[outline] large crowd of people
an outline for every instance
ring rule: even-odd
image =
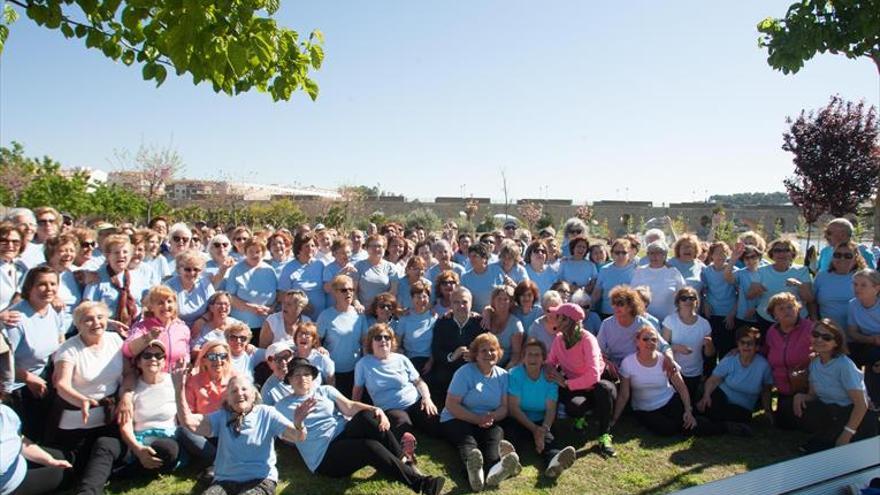
[[[67,488],[79,494],[100,494],[111,477],[166,474],[184,466],[194,467],[205,494],[272,494],[280,480],[275,449],[293,449],[315,476],[347,477],[365,465],[419,493],[439,494],[446,480],[419,470],[418,438],[433,437],[449,442],[472,491],[495,487],[522,471],[520,452],[537,452],[543,477],[557,478],[577,462],[577,448],[595,440],[596,454],[613,459],[615,425],[628,414],[648,435],[753,435],[753,417],[783,429],[798,429],[811,433],[801,451],[811,453],[877,435],[880,398],[880,276],[876,251],[855,242],[851,222],[836,218],[825,227],[827,245],[798,265],[799,244],[785,237],[768,242],[755,232],[743,232],[733,244],[655,230],[614,239],[589,238],[587,225],[577,218],[533,233],[509,219],[500,230],[476,235],[447,222],[438,233],[392,223],[344,232],[317,224],[251,230],[246,226],[190,225],[155,216],[146,227],[102,222],[79,223],[51,207],[9,210],[0,227],[0,495],[50,493]],[[594,439],[559,435],[559,421],[566,421]]]

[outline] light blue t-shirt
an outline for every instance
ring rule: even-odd
[[[804,318],[808,317],[808,312],[806,306],[801,299],[799,295],[799,291],[797,287],[787,285],[786,280],[793,277],[803,283],[811,283],[812,279],[807,268],[799,265],[793,265],[787,270],[783,272],[777,271],[772,264],[758,269],[758,273],[757,282],[763,285],[767,289],[764,293],[758,300],[757,307],[757,311],[760,316],[766,320],[775,322],[775,320],[767,311],[767,306],[771,297],[774,295],[784,292],[792,293],[802,305],[800,316]]]
[[[726,316],[733,311],[736,304],[737,298],[736,290],[733,284],[727,282],[724,276],[724,268],[718,270],[713,265],[702,267],[701,274],[701,278],[702,284],[705,289],[705,302],[711,306],[713,316]]]
[[[483,273],[479,274],[472,270],[465,273],[461,278],[461,285],[469,289],[473,297],[472,308],[474,311],[481,312],[483,308],[489,305],[492,291],[497,286],[504,285],[504,276],[497,264],[490,263],[487,268]]]
[[[399,274],[396,266],[392,263],[383,259],[376,266],[372,265],[369,260],[363,260],[356,263],[355,267],[357,271],[357,284],[358,300],[367,308],[376,296],[381,293],[390,291],[392,282],[399,280]]]
[[[424,276],[433,283],[436,282],[436,278],[442,272],[439,263],[433,265],[429,268],[427,270]],[[461,276],[467,271],[465,267],[460,264],[453,261],[451,262],[452,266],[452,271],[458,274],[460,280]]]
[[[515,315],[511,314],[508,318],[506,324],[501,333],[496,335],[503,350],[503,356],[499,359],[498,366],[504,367],[511,360],[512,354],[512,341],[515,335],[524,335],[524,329],[521,321]]]
[[[809,380],[813,390],[821,402],[847,407],[853,403],[847,392],[851,390],[865,391],[864,377],[851,359],[844,355],[840,355],[823,364],[820,358],[816,357],[811,360],[809,368]]]
[[[188,291],[183,288],[180,277],[177,275],[167,280],[165,284],[176,293],[178,306],[178,316],[182,320],[190,327],[207,311],[207,301],[215,292],[214,288],[209,277],[203,276],[196,281],[192,290]]]
[[[411,285],[407,277],[402,277],[399,279],[396,297],[398,305],[401,309],[408,309],[412,307],[412,297],[410,293]],[[432,282],[427,278],[423,277],[419,280],[429,288],[432,288]]]
[[[632,324],[626,327],[622,327],[614,316],[609,317],[602,321],[597,338],[600,348],[605,355],[612,361],[619,366],[623,359],[627,356],[637,351],[635,340],[635,336],[638,330],[646,325],[656,328],[650,321],[640,314],[634,320]],[[668,344],[659,333],[658,329],[658,348],[662,353],[668,346]]]
[[[545,415],[547,400],[558,402],[558,385],[547,380],[542,369],[537,380],[530,379],[524,365],[520,364],[509,371],[509,379],[508,394],[518,398],[520,408],[529,419],[534,422],[542,422]]]
[[[252,381],[254,378],[253,371],[260,363],[264,362],[266,350],[261,348],[257,348],[252,355],[244,352],[237,357],[231,356],[231,362],[233,370],[243,375],[248,376]]]
[[[566,259],[560,263],[560,279],[580,287],[585,287],[593,278],[597,277],[598,273],[597,267],[593,262],[586,259],[582,260]]]
[[[832,319],[840,328],[845,330],[848,325],[848,312],[849,302],[854,296],[852,273],[840,274],[826,271],[818,273],[814,282],[814,291],[818,305],[820,317]]]
[[[531,264],[527,264],[525,268],[530,280],[534,282],[538,287],[539,297],[548,291],[559,279],[559,272],[550,265],[545,264],[543,270],[539,272],[532,267]]]
[[[601,290],[601,305],[594,301],[592,303],[593,308],[599,308],[602,313],[611,315],[613,311],[609,295],[614,288],[621,285],[630,285],[635,271],[635,265],[631,263],[623,267],[619,267],[613,264],[606,265],[599,270],[596,287]]]
[[[82,299],[90,301],[102,301],[109,307],[111,318],[116,314],[120,293],[113,285],[106,264],[104,264],[96,271],[99,278],[98,282],[87,286],[83,292]],[[128,271],[130,278],[129,292],[134,300],[139,314],[142,310],[142,300],[151,287],[151,280],[145,276],[145,272],[134,270]]]
[[[483,374],[475,363],[467,363],[458,369],[454,374],[448,389],[448,394],[462,398],[461,404],[464,408],[473,413],[482,416],[500,407],[504,396],[508,390],[508,375],[507,371],[495,365],[488,377]],[[445,406],[440,417],[440,422],[446,422],[455,419]]]
[[[433,336],[433,329],[438,317],[429,310],[422,313],[411,312],[401,317],[399,320],[396,331],[399,340],[403,340],[401,348],[405,355],[410,358],[425,357],[431,357],[431,347]]]
[[[334,307],[329,307],[322,312],[316,322],[319,336],[323,345],[329,352],[338,372],[343,373],[354,371],[356,361],[360,357],[362,340],[368,329],[364,315],[360,314],[351,306],[346,312],[340,312]]]
[[[357,363],[355,368],[354,385],[360,387],[365,387],[369,394],[374,405],[384,410],[405,410],[414,404],[420,399],[420,395],[414,384],[419,378],[419,373],[407,357],[398,353],[391,353],[387,359],[381,360],[370,354],[364,356]]]
[[[502,263],[499,261],[494,264],[497,264],[500,271],[505,275],[513,280],[515,284],[519,284],[521,282],[525,280],[529,280],[528,274],[526,270],[522,265],[518,264],[514,264],[509,272],[505,272]]]
[[[52,355],[60,346],[60,338],[65,332],[64,322],[60,314],[50,305],[46,309],[45,315],[38,314],[27,301],[23,300],[14,305],[9,309],[21,312],[21,319],[15,326],[7,326],[5,332],[14,356],[16,368],[23,369],[36,375],[42,375],[51,359]],[[15,382],[11,387],[14,391],[24,386],[24,382]],[[44,377],[49,382],[51,377]]]
[[[467,253],[461,253],[457,251],[452,256],[453,261],[464,267],[465,271],[468,271],[472,269],[472,267]]]
[[[274,408],[264,405],[257,405],[245,416],[239,435],[234,432],[232,426],[226,424],[230,418],[230,412],[223,407],[208,415],[212,430],[212,435],[218,438],[217,451],[214,464],[215,468],[215,481],[228,481],[241,482],[262,479],[269,479],[277,482],[278,476],[274,446],[274,438],[283,434],[287,428],[293,428],[293,423]]]
[[[702,261],[696,260],[686,263],[679,260],[678,258],[672,257],[667,260],[667,265],[676,268],[681,274],[684,279],[686,284],[696,290],[698,294],[702,294],[703,284],[701,273],[706,267]]]
[[[65,306],[62,312],[62,318],[64,322],[64,328],[70,328],[73,323],[72,313],[82,300],[82,291],[75,277],[75,272],[68,270],[59,274],[58,296],[63,301]]]
[[[326,308],[326,294],[323,288],[323,278],[325,266],[321,260],[314,258],[305,264],[294,258],[289,261],[282,269],[278,278],[278,290],[282,292],[297,289],[304,291],[312,308],[310,316],[315,317]]]
[[[212,259],[207,261],[204,273],[207,276],[213,278],[219,271],[219,266],[216,261]],[[227,271],[223,278],[217,286],[216,289],[219,290],[226,290],[226,282],[228,279],[229,271]]]
[[[0,404],[0,495],[11,494],[23,481],[27,472],[27,462],[22,453],[23,444],[20,431],[21,423],[16,413],[4,404]]]
[[[523,330],[529,329],[534,322],[535,321],[544,314],[542,309],[538,304],[534,304],[530,312],[526,313],[523,312],[521,307],[517,306],[513,311],[513,314],[521,321]]]
[[[276,404],[286,397],[292,394],[293,392],[292,388],[282,380],[276,377],[276,375],[272,374],[263,385],[261,389],[261,394],[262,402],[268,406],[272,406]],[[320,380],[320,374],[319,377],[315,380]]]
[[[171,269],[167,260],[162,254],[152,259],[146,259],[141,263],[152,269],[156,278],[161,281],[173,274]],[[215,265],[215,270],[212,275],[217,273],[216,264]]]
[[[331,442],[345,429],[347,422],[336,406],[335,402],[342,394],[333,387],[324,385],[322,386],[312,386],[312,393],[302,396],[290,395],[278,403],[276,407],[284,416],[292,421],[297,406],[310,397],[317,399],[316,403],[312,410],[306,417],[304,424],[307,430],[307,435],[305,440],[295,444],[306,466],[311,472],[315,472],[321,463]]]
[[[0,261],[0,310],[5,310],[16,294],[20,293],[28,268],[24,263],[17,259],[11,262]]]
[[[730,355],[723,358],[711,373],[723,379],[719,386],[726,396],[729,402],[751,411],[755,406],[765,385],[772,385],[773,381],[769,363],[762,355],[756,354],[751,362],[747,367],[743,366],[738,355]]]
[[[226,286],[226,290],[232,295],[246,302],[272,307],[275,302],[278,285],[274,270],[264,262],[260,262],[257,266],[251,267],[244,259],[229,269]],[[244,322],[252,329],[261,327],[266,317],[249,311],[239,310],[233,308],[230,315]]]
[[[758,299],[747,299],[747,293],[752,283],[759,283],[759,279],[757,271],[753,272],[745,268],[735,270],[734,275],[736,279],[737,299],[737,307],[736,318],[745,321],[751,322],[756,321],[756,312],[748,313],[756,308],[758,303]]]
[[[849,301],[848,308],[848,324],[852,326],[856,326],[863,335],[880,335],[880,298],[871,308],[865,308],[858,299],[854,298]]]

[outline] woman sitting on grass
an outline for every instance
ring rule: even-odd
[[[308,436],[303,420],[314,406],[314,401],[306,401],[294,409],[289,420],[270,406],[256,404],[256,389],[248,378],[240,375],[233,377],[224,393],[221,407],[211,414],[192,414],[184,397],[188,369],[174,372],[175,388],[178,401],[179,418],[182,425],[194,435],[217,438],[217,450],[213,483],[203,494],[208,495],[242,494],[251,495],[274,495],[278,479],[274,441],[275,436],[290,442],[301,442]]]
[[[812,348],[818,355],[811,360],[809,367],[809,392],[795,394],[793,402],[794,414],[801,419],[804,428],[814,435],[801,449],[804,453],[812,453],[877,435],[877,414],[868,410],[868,402],[863,375],[847,356],[847,343],[842,330],[828,318],[816,323],[811,332]]]
[[[277,411],[289,418],[294,417],[304,408],[308,413],[301,421],[310,433],[301,441],[297,442],[296,446],[307,468],[313,473],[338,478],[346,477],[368,465],[389,477],[401,482],[415,492],[433,495],[439,494],[445,481],[443,478],[423,475],[410,465],[403,462],[403,450],[391,430],[389,420],[381,409],[348,399],[331,385],[313,386],[313,380],[318,376],[319,370],[302,358],[295,358],[289,363],[286,380],[294,392],[276,404]]]

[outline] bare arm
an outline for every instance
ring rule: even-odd
[[[72,466],[69,462],[63,459],[57,459],[38,445],[25,437],[22,437],[22,448],[21,453],[26,459],[35,463],[45,466],[66,468],[71,468]]]
[[[626,377],[621,377],[621,380],[613,415],[612,424],[616,424],[624,409],[629,400],[630,394],[630,379]]]
[[[274,336],[268,321],[264,321],[261,328],[259,339],[259,347],[264,349],[273,343]]]
[[[446,400],[445,407],[450,413],[455,418],[475,425],[479,425],[483,419],[480,416],[466,409],[462,404],[462,397],[450,394],[448,394]]]
[[[184,390],[186,383],[186,379],[189,372],[188,368],[181,370],[176,370],[172,375],[174,381],[176,398],[178,411],[178,419],[180,424],[192,432],[205,437],[211,436],[212,432],[212,427],[208,418],[204,415],[192,413],[188,404]]]

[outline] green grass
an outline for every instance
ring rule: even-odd
[[[705,438],[663,438],[652,435],[635,423],[634,418],[624,417],[615,428],[615,445],[619,454],[616,459],[604,460],[595,449],[596,432],[579,433],[570,429],[570,421],[561,421],[558,438],[578,449],[578,459],[573,467],[553,482],[539,475],[540,459],[531,449],[520,453],[524,467],[521,476],[503,483],[501,488],[490,493],[509,494],[661,494],[723,478],[795,457],[797,453],[796,447],[807,439],[803,434],[780,431],[765,424],[760,416],[755,421],[755,436],[751,438],[724,436]],[[276,442],[280,480],[277,493],[316,494],[394,494],[411,493],[401,484],[387,480],[370,468],[362,469],[349,479],[339,480],[313,475],[306,470],[296,450]],[[419,438],[419,467],[424,473],[448,477],[443,494],[461,494],[471,492],[454,448],[442,440],[428,438],[424,435]],[[192,470],[185,469],[173,475],[154,479],[112,480],[107,493],[141,495],[194,493],[196,472]]]

